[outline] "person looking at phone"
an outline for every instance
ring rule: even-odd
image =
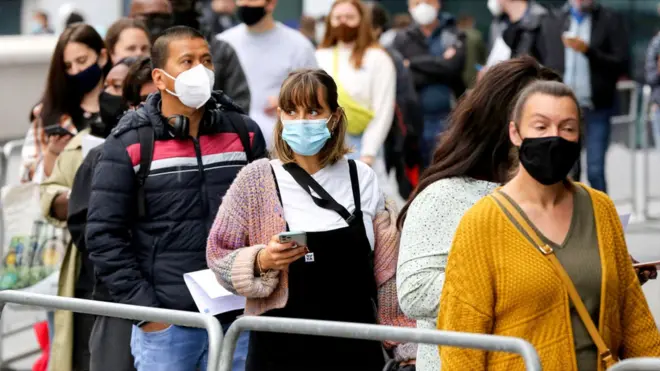
[[[521,167],[508,183],[475,204],[461,219],[452,244],[441,298],[437,327],[443,330],[513,336],[529,341],[539,353],[543,370],[602,370],[611,366],[618,358],[660,357],[660,335],[630,260],[619,216],[612,200],[601,192],[569,180],[568,174],[579,155],[582,141],[579,102],[569,86],[553,81],[538,81],[526,86],[515,103],[509,126],[509,139],[517,147]],[[524,368],[522,359],[504,353],[440,347],[442,370],[510,370]]]
[[[79,23],[70,26],[60,35],[51,60],[46,85],[41,104],[36,107],[33,112],[35,119],[27,133],[22,151],[22,164],[19,177],[23,182],[32,181],[38,182],[50,176],[56,159],[73,136],[99,118],[99,97],[103,90],[103,82],[112,65],[102,38],[90,25]]]
[[[89,127],[81,131],[71,139],[55,162],[51,175],[40,184],[41,196],[40,200],[42,213],[48,222],[58,227],[66,227],[68,208],[70,196],[78,196],[73,194],[74,179],[83,161],[83,142],[88,135],[101,136],[113,129],[125,109],[121,97],[121,89],[130,66],[135,62],[137,58],[127,58],[120,61],[109,71],[104,84],[104,89],[99,98],[99,119],[91,122]],[[52,340],[50,359],[54,366],[54,371],[63,370],[89,370],[91,356],[88,344],[96,316],[65,311],[57,311],[55,317],[55,327],[59,329]],[[68,245],[62,267],[64,267],[59,276],[58,291],[59,296],[91,299],[94,287],[94,278],[93,267],[86,255],[79,254],[80,240],[73,239],[73,244]]]
[[[410,317],[416,319],[418,328],[435,329],[438,310],[452,240],[459,222],[465,212],[480,199],[508,181],[517,164],[510,154],[513,148],[508,138],[509,106],[500,103],[513,101],[524,87],[537,80],[560,80],[560,76],[552,71],[543,67],[530,56],[505,61],[493,66],[457,106],[450,117],[447,132],[435,150],[434,161],[421,179],[420,183],[399,216],[399,224],[402,230],[397,272],[397,290],[402,310]],[[440,360],[436,345],[419,345],[417,359],[417,371],[436,371],[440,369]],[[497,95],[497,101],[490,98]]]
[[[324,70],[299,70],[290,74],[281,87],[277,111],[279,118],[275,126],[274,154],[277,159],[256,161],[241,171],[223,200],[208,239],[207,261],[222,286],[247,299],[245,314],[409,326],[413,324],[398,309],[395,292],[395,259],[398,248],[398,234],[395,223],[396,212],[379,187],[375,173],[367,164],[345,158],[349,151],[345,143],[347,124],[343,109],[339,106],[337,84]],[[343,369],[382,370],[385,363],[380,343],[368,341],[256,332],[251,332],[246,370],[334,370]],[[414,358],[415,346],[399,344],[392,349],[397,360],[406,361]],[[296,356],[291,356],[291,349],[296,349]],[[377,302],[378,314],[373,312]]]

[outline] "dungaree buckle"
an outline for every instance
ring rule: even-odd
[[[355,214],[353,214],[349,216],[346,220],[347,223],[350,224],[354,221],[356,217]]]

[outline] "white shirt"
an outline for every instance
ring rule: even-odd
[[[291,231],[315,232],[328,231],[348,227],[347,223],[337,212],[319,207],[315,204],[310,196],[283,167],[281,160],[271,160],[282,200],[284,212],[284,217]],[[380,190],[376,175],[369,166],[356,160],[357,170],[360,189],[361,206],[366,233],[373,250],[374,247],[374,235],[373,220],[378,212],[384,210],[385,204],[384,194]],[[332,165],[329,165],[312,175],[313,179],[317,182],[341,205],[352,214],[355,210],[355,206],[351,184],[348,160],[344,159]]]
[[[393,119],[396,95],[396,71],[393,61],[386,51],[380,48],[368,48],[364,56],[361,69],[356,69],[350,60],[353,49],[339,46],[339,76],[333,76],[334,80],[338,80],[353,100],[374,112],[375,116],[369,124],[362,136],[361,156],[376,156],[382,147],[391,127]],[[328,74],[333,75],[334,47],[316,50],[316,57],[320,68],[324,69]]]
[[[310,41],[299,32],[277,22],[274,28],[262,33],[251,32],[244,23],[223,32],[215,37],[227,42],[234,48],[246,76],[251,96],[249,116],[258,123],[267,143],[268,148],[272,148],[273,132],[277,117],[265,114],[269,96],[277,98],[282,84],[290,72],[302,68],[318,68],[314,55],[314,48]]]

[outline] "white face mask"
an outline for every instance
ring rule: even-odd
[[[421,3],[416,6],[410,11],[412,18],[419,24],[424,26],[429,25],[437,19],[438,15],[438,9],[427,3]]]
[[[488,0],[487,6],[491,13],[494,17],[498,17],[503,14],[503,10],[499,0]]]
[[[187,107],[198,109],[204,105],[210,98],[214,82],[214,73],[201,64],[181,73],[175,78],[170,75],[161,69],[164,74],[175,81],[174,87],[175,91],[165,90],[170,94],[177,97]]]

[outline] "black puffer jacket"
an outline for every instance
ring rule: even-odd
[[[86,245],[97,276],[107,287],[112,298],[116,302],[146,306],[195,311],[196,307],[184,283],[182,274],[206,268],[206,242],[209,230],[225,193],[240,169],[247,164],[246,154],[230,118],[240,118],[240,124],[246,125],[252,139],[253,158],[266,157],[265,141],[256,123],[246,116],[226,113],[221,107],[231,107],[240,111],[225,95],[216,94],[207,104],[198,139],[174,139],[171,134],[171,127],[160,114],[161,94],[154,94],[136,111],[128,112],[104,144],[93,175],[86,232]],[[154,131],[153,159],[145,185],[146,215],[142,219],[137,216],[137,199],[136,173],[140,160],[140,145],[137,128],[152,124]]]

